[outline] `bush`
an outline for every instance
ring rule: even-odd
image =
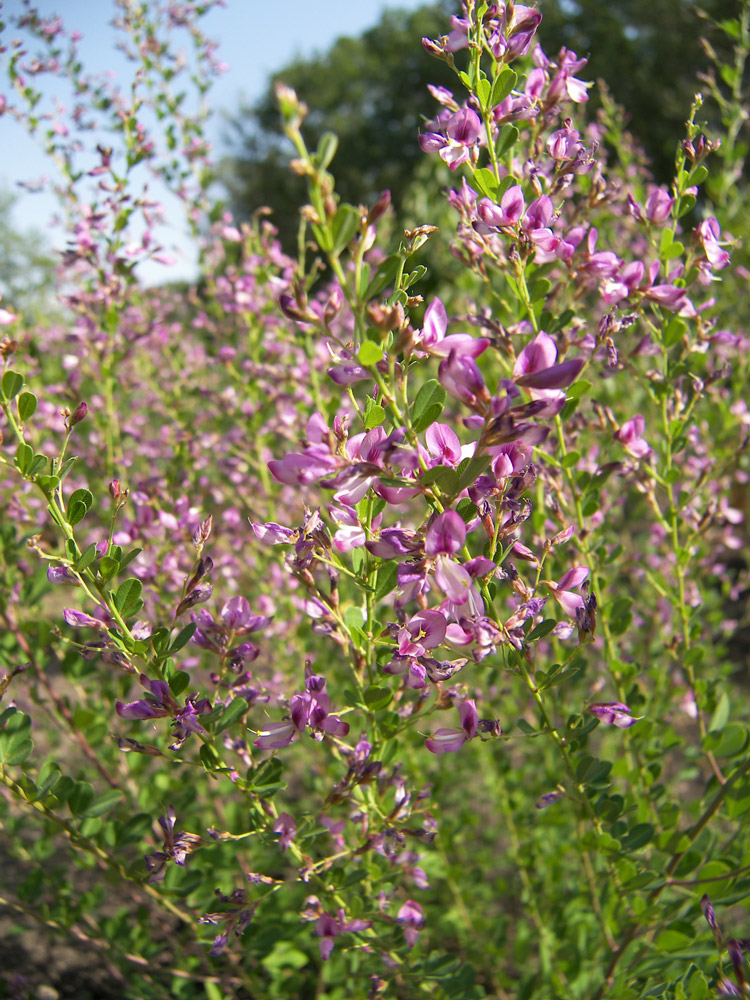
[[[58,282],[66,319],[46,329],[3,311],[2,648],[0,775],[5,854],[15,860],[2,900],[19,927],[71,938],[98,974],[75,988],[130,997],[672,998],[744,995],[750,741],[736,641],[746,597],[747,341],[737,314],[747,272],[729,257],[744,155],[742,82],[750,13],[720,26],[736,45],[735,77],[711,79],[731,141],[705,136],[696,97],[670,188],[656,186],[612,102],[588,121],[584,60],[569,50],[546,56],[533,39],[541,16],[533,7],[469,3],[425,49],[457,72],[455,91],[434,89],[438,110],[419,137],[422,150],[450,167],[451,188],[402,239],[391,234],[388,192],[366,207],[343,203],[335,193],[335,135],[306,146],[303,103],[283,84],[277,88],[282,121],[308,189],[297,260],[284,255],[264,212],[243,226],[211,205],[203,113],[180,89],[182,76],[203,97],[218,63],[199,21],[209,3],[127,6],[120,25],[136,70],[128,93],[82,75],[72,34],[28,11],[15,24],[27,40],[9,48],[6,111],[41,136],[60,163],[71,237]],[[157,239],[147,182],[153,172],[178,193],[203,244],[201,280],[193,287],[142,287],[139,265],[169,258]],[[420,251],[429,242],[461,263],[460,277],[423,302]],[[7,971],[6,996],[30,996],[44,978],[20,947]],[[72,114],[43,110],[43,73],[77,90]],[[79,130],[95,119],[112,129],[112,148],[81,146]],[[191,59],[175,58],[180,33],[193,44]]]

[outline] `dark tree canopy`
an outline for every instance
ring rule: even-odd
[[[287,168],[292,154],[280,129],[273,84],[280,79],[293,87],[310,108],[305,133],[312,148],[324,130],[331,130],[340,137],[339,150],[332,166],[340,196],[351,203],[371,202],[383,188],[390,189],[398,212],[423,157],[416,140],[421,123],[434,115],[438,107],[426,87],[431,83],[460,92],[455,75],[447,65],[425,54],[419,39],[448,33],[450,13],[458,10],[458,3],[446,1],[411,12],[388,10],[379,23],[356,38],[339,38],[327,53],[297,60],[274,75],[263,97],[252,107],[242,107],[233,121],[235,153],[223,162],[223,176],[236,217],[245,219],[261,206],[270,206],[286,248],[294,247],[299,205],[305,201],[305,183]],[[701,87],[697,75],[708,66],[700,44],[701,33],[711,34],[711,24],[699,17],[697,2],[689,0],[539,0],[544,17],[538,39],[552,57],[562,45],[590,59],[581,76],[589,80],[604,79],[615,101],[626,109],[631,129],[644,148],[658,180],[669,180],[677,143],[681,140],[693,95]],[[727,17],[736,12],[737,0],[702,0],[701,6],[710,16]]]
[[[643,146],[659,180],[670,180],[677,145],[685,135],[684,127],[695,92],[702,90],[698,74],[709,67],[701,43],[701,35],[708,35],[717,41],[710,21],[700,17],[699,10],[716,19],[738,15],[737,0],[620,0],[543,0],[539,5],[544,17],[540,31],[540,41],[551,56],[563,45],[590,60],[581,76],[589,80],[604,80],[616,102],[626,110],[630,129]],[[596,90],[591,95],[596,102]],[[705,109],[704,118],[711,112]]]

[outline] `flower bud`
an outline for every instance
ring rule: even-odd
[[[81,422],[86,418],[88,410],[88,406],[86,402],[80,402],[73,412],[66,419],[65,424],[68,429],[72,429],[72,427]]]
[[[378,197],[369,212],[367,218],[367,226],[374,225],[387,211],[391,203],[391,195],[390,190],[384,190]]]

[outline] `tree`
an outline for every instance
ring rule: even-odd
[[[658,181],[670,181],[677,144],[685,137],[684,125],[695,93],[702,89],[699,74],[709,66],[701,44],[701,35],[715,36],[709,20],[738,16],[738,0],[702,0],[700,6],[693,0],[610,0],[606,5],[597,0],[543,0],[539,5],[544,17],[540,31],[540,42],[551,55],[564,46],[590,59],[581,77],[591,80],[603,79],[616,102],[627,109],[630,129],[644,147]],[[719,40],[720,47],[727,50],[727,43]]]
[[[0,192],[0,294],[3,298],[2,306],[22,315],[26,322],[35,323],[49,317],[56,309],[54,290],[55,284],[55,263],[51,256],[44,236],[36,230],[19,230],[13,224],[13,209],[18,197],[8,190]]]

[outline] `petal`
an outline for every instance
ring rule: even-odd
[[[466,734],[462,730],[439,729],[433,736],[425,740],[425,746],[431,753],[440,754],[458,751],[467,740]]]
[[[464,546],[466,538],[466,525],[462,518],[457,512],[450,510],[438,515],[428,529],[425,541],[425,554],[432,556],[443,554],[455,554]]]

